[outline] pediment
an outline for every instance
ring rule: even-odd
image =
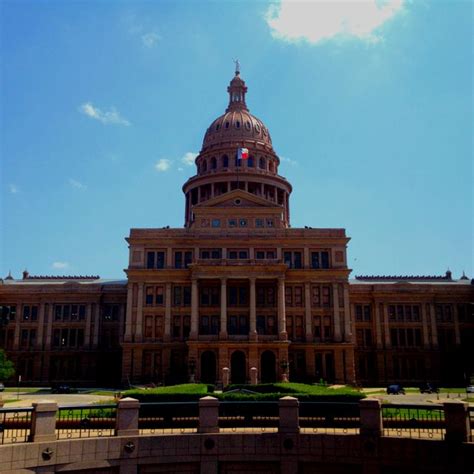
[[[196,209],[213,207],[216,208],[222,208],[237,207],[242,208],[255,207],[280,208],[283,206],[270,202],[265,199],[243,190],[235,190],[210,199],[195,206]]]

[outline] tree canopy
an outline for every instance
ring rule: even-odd
[[[14,367],[13,362],[8,359],[4,351],[5,350],[0,349],[0,381],[8,379],[14,375],[15,371]]]

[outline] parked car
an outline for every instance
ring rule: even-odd
[[[425,383],[420,386],[420,393],[426,393],[430,394],[435,393],[439,393],[439,388],[434,385],[430,383]]]
[[[474,385],[471,385],[466,387],[466,392],[469,393],[474,393]]]
[[[5,388],[4,384],[1,382],[0,383],[0,392],[3,392]]]
[[[60,384],[62,385],[57,385],[52,387],[52,393],[57,394],[64,394],[77,393],[77,389],[73,388],[70,386],[66,384]]]
[[[387,387],[387,394],[392,394],[396,395],[401,394],[405,395],[405,389],[399,384],[392,384]]]

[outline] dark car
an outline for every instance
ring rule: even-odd
[[[396,395],[401,394],[405,395],[405,389],[399,384],[393,384],[388,386],[386,391],[388,395],[389,394],[393,394]]]
[[[426,393],[430,394],[435,393],[439,393],[439,388],[434,385],[430,383],[425,383],[420,386],[420,393]]]
[[[62,384],[60,385],[54,386],[52,389],[52,393],[59,394],[66,394],[77,393],[77,389],[75,389],[70,386],[66,384]]]

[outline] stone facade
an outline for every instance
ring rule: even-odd
[[[0,305],[4,306],[0,343],[15,361],[25,383],[73,382],[83,384],[170,383],[197,380],[214,383],[285,380],[377,384],[393,381],[440,381],[459,384],[474,371],[467,350],[474,341],[474,285],[465,277],[455,281],[449,272],[444,277],[360,277],[350,281],[346,250],[349,240],[344,229],[293,228],[289,225],[291,184],[277,172],[280,163],[266,126],[248,111],[245,98],[247,88],[238,71],[229,86],[229,107],[206,131],[202,148],[196,160],[197,174],[185,182],[185,228],[132,229],[127,239],[130,250],[126,281],[108,281],[95,277],[30,277],[26,272],[20,281],[7,277],[0,285]],[[248,150],[247,159],[238,159],[238,149]]]

